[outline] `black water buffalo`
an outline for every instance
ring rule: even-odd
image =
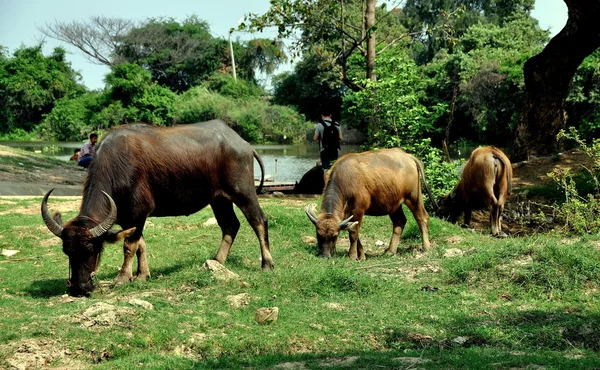
[[[264,182],[264,166],[256,151],[221,120],[207,122],[166,128],[142,124],[123,125],[112,130],[101,141],[84,182],[82,202],[78,216],[63,225],[60,214],[49,215],[47,203],[51,190],[44,197],[41,207],[43,219],[50,231],[62,239],[64,252],[69,258],[71,276],[68,284],[70,295],[87,295],[94,289],[93,278],[104,242],[115,242],[124,238],[124,263],[115,281],[124,283],[133,279],[132,271],[133,257],[138,259],[137,279],[145,279],[150,276],[143,230],[147,217],[190,215],[210,204],[222,232],[222,240],[215,259],[224,264],[240,226],[232,204],[239,206],[258,237],[261,249],[263,269],[273,269],[273,262],[269,247],[267,218],[260,207],[254,183],[253,158],[257,158],[262,174],[259,191]],[[121,226],[122,230],[109,230],[115,222]]]
[[[512,168],[509,158],[499,149],[492,146],[478,148],[473,151],[464,168],[461,180],[451,193],[441,199],[437,214],[455,223],[461,213],[464,213],[464,223],[467,228],[470,224],[472,210],[482,209],[487,206],[490,210],[491,235],[502,237],[507,235],[501,231],[500,217],[507,199],[512,190]]]
[[[317,165],[305,173],[299,182],[296,182],[294,189],[294,193],[299,194],[321,194],[323,190],[325,182],[324,179],[324,170],[319,162]]]
[[[393,234],[387,252],[395,255],[402,232],[407,220],[402,209],[402,204],[406,204],[416,220],[422,236],[422,249],[427,250],[431,248],[428,233],[428,215],[424,207],[421,189],[420,176],[433,203],[433,198],[425,180],[422,165],[418,159],[400,149],[385,149],[358,153],[346,154],[335,163],[329,173],[323,193],[320,214],[316,216],[314,207],[306,207],[306,214],[316,227],[318,245],[321,257],[330,257],[341,230],[349,230],[350,240],[349,259],[365,259],[365,254],[359,238],[359,232],[364,215],[380,216],[388,214],[393,224]]]

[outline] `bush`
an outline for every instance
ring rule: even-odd
[[[47,114],[42,122],[36,129],[40,136],[54,140],[64,141],[73,140],[81,140],[86,138],[89,132],[93,131],[89,123],[93,113],[89,108],[97,103],[98,94],[91,93],[72,99],[65,98],[57,101],[51,112]]]
[[[264,95],[264,91],[258,86],[251,82],[241,79],[235,80],[230,74],[214,74],[202,85],[211,91],[221,94],[221,95],[236,98],[246,98],[253,97],[257,98]]]
[[[600,168],[600,139],[594,139],[590,145],[583,141],[575,128],[571,127],[568,133],[562,129],[557,136],[557,139],[563,139],[574,140],[587,155],[592,159],[593,163],[592,168],[585,168],[589,176],[574,175],[569,170],[557,170],[547,175],[556,181],[563,192],[565,197],[564,202],[556,206],[558,217],[563,220],[566,229],[578,233],[596,233],[600,231],[600,184],[599,180]]]
[[[259,98],[235,99],[212,92],[203,87],[196,87],[177,97],[174,118],[176,124],[185,124],[201,122],[213,119],[221,119],[226,122],[247,141],[254,143],[296,143],[304,141],[307,133],[313,129],[312,123],[304,121],[304,117],[290,108],[271,104]]]

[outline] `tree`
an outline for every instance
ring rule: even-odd
[[[75,46],[92,62],[113,66],[125,63],[137,64],[150,72],[152,80],[177,92],[184,91],[199,84],[218,70],[226,70],[231,64],[228,42],[221,38],[216,38],[211,35],[208,23],[195,16],[190,16],[180,23],[172,18],[152,18],[140,23],[119,18],[93,17],[87,22],[56,22],[40,28],[43,34]],[[253,80],[255,69],[270,74],[287,58],[283,52],[282,43],[265,39],[257,39],[245,43],[235,42],[235,56],[243,77]]]
[[[326,104],[329,108],[333,110],[333,114],[336,119],[340,119],[340,113],[339,108],[341,107],[342,99],[343,86],[338,76],[332,71],[326,58],[315,53],[304,55],[304,58],[295,65],[293,71],[281,74],[273,78],[273,100],[277,104],[294,106],[300,113],[305,115],[308,119],[313,121],[320,117],[322,105]]]
[[[419,51],[416,60],[421,64],[431,61],[437,52],[444,48],[452,51],[458,39],[473,25],[480,23],[503,26],[516,16],[528,15],[533,8],[535,0],[407,0],[403,7],[404,15],[401,20],[406,29],[415,34],[414,39],[423,44],[424,48]],[[448,17],[447,12],[460,8],[460,16],[454,17]],[[429,31],[422,33],[416,32],[424,28]]]
[[[565,104],[569,89],[569,85],[577,69],[584,59],[600,47],[600,29],[597,25],[600,14],[600,2],[591,0],[564,0],[568,8],[569,17],[565,26],[546,46],[542,52],[528,59],[524,66],[525,87],[526,93],[517,134],[515,157],[523,159],[532,154],[541,155],[553,153],[557,150],[556,135],[560,129],[565,127],[567,119],[565,112]]]
[[[65,58],[66,52],[61,48],[55,48],[50,56],[44,56],[42,52],[42,44],[31,47],[21,47],[14,52],[12,57],[0,56],[0,131],[5,133],[18,129],[29,131],[42,120],[43,116],[51,111],[54,106],[55,101],[67,96],[72,97],[82,94],[85,90],[80,82],[81,78],[79,74],[73,70]]]
[[[363,76],[372,81],[376,79],[375,68],[375,56],[389,47],[410,36],[398,22],[399,12],[396,6],[388,11],[386,3],[376,8],[376,0],[345,0],[339,1],[317,0],[273,0],[268,11],[264,15],[249,14],[239,28],[260,31],[267,27],[278,27],[278,39],[296,38],[292,46],[293,56],[297,57],[306,52],[315,52],[326,56],[332,66],[337,65],[343,84],[356,91],[361,89],[349,72],[348,62],[354,53],[359,53],[364,59]],[[382,35],[380,45],[376,43],[375,33]]]

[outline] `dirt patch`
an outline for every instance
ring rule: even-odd
[[[73,355],[67,347],[50,339],[37,338],[35,339],[26,339],[3,346],[2,352],[10,354],[6,361],[11,367],[21,370],[30,369],[47,368],[50,364],[54,367],[61,366],[71,369],[81,369],[85,368],[84,364],[73,358]]]
[[[0,182],[38,183],[51,184],[76,185],[82,185],[86,172],[81,170],[75,162],[62,162],[39,155],[35,155],[16,149],[4,146],[0,146]]]
[[[574,150],[551,157],[540,157],[542,158],[533,157],[526,161],[513,163],[513,187],[518,188],[527,186],[548,185],[554,182],[546,175],[555,170],[565,170],[578,171],[586,167],[591,169],[592,161],[586,154],[578,150]]]

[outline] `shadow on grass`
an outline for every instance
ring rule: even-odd
[[[215,360],[208,360],[195,363],[193,369],[239,369],[256,368],[279,369],[429,369],[439,369],[458,368],[462,369],[507,368],[531,368],[527,366],[578,369],[586,369],[600,366],[600,359],[591,357],[574,359],[565,358],[563,353],[538,351],[526,353],[479,347],[477,348],[454,348],[405,351],[366,351],[360,352],[286,355],[267,355],[252,357],[225,357]]]
[[[29,288],[24,290],[24,292],[34,298],[48,298],[58,296],[67,293],[66,277],[62,279],[57,279],[35,280],[32,283]]]
[[[444,336],[436,338],[403,328],[394,328],[378,335],[378,340],[385,348],[396,350],[482,347],[503,348],[514,351],[526,351],[536,354],[539,350],[554,351],[579,350],[589,350],[597,354],[600,350],[600,329],[597,324],[600,320],[600,312],[590,312],[548,311],[533,309],[516,311],[514,307],[504,312],[491,314],[485,311],[475,312],[471,315],[457,317],[444,328]],[[600,356],[595,357],[600,361]]]

